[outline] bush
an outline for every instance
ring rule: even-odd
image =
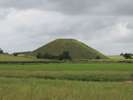
[[[59,60],[71,60],[72,59],[68,51],[64,51],[59,57]]]
[[[13,53],[14,56],[18,56],[18,54],[17,53]]]
[[[39,59],[50,59],[63,60],[71,60],[71,56],[70,56],[69,52],[65,51],[63,53],[58,56],[52,55],[47,53],[43,54],[39,53],[35,56]]]
[[[39,59],[58,59],[58,56],[55,56],[47,53],[43,54],[39,53],[35,56]]]
[[[2,49],[0,47],[0,54],[3,54],[4,53]]]
[[[43,55],[43,58],[48,59],[58,59],[58,56],[51,55],[47,53]]]
[[[43,58],[43,55],[40,53],[39,53],[35,56],[39,59]]]
[[[132,59],[132,54],[128,53],[126,53],[122,55],[125,59]]]
[[[101,57],[99,56],[97,56],[96,59],[101,59]]]

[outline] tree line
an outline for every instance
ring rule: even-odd
[[[51,59],[64,60],[72,60],[72,57],[71,57],[69,52],[68,51],[64,51],[64,52],[57,56],[47,53],[43,54],[39,53],[35,56],[39,59]]]
[[[126,59],[133,59],[133,54],[131,53],[121,53],[120,56],[122,56]]]

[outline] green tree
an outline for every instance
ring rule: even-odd
[[[72,59],[68,51],[64,51],[59,57],[59,60],[71,60]]]
[[[96,56],[96,59],[101,59],[101,57],[100,56]]]
[[[17,53],[13,53],[14,56],[18,56],[18,54]]]
[[[35,56],[39,59],[43,58],[43,55],[40,53],[39,53]]]
[[[126,59],[132,59],[132,54],[126,53],[122,55],[124,56],[123,57]]]
[[[0,47],[0,54],[3,54],[4,52]]]

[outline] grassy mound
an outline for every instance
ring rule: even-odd
[[[39,53],[44,54],[48,54],[56,56],[58,56],[64,52],[65,51],[69,52],[70,55],[72,59],[104,59],[108,58],[96,50],[79,41],[74,39],[58,39],[56,40],[55,40],[47,44],[46,45],[39,48],[32,52],[32,55],[37,55]]]

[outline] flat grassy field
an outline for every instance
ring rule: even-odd
[[[76,64],[64,63],[62,64],[0,64],[0,100],[133,100],[133,64],[80,64]]]
[[[124,60],[126,59],[122,56],[118,55],[113,55],[115,56],[109,56],[109,58],[116,60]]]
[[[133,64],[116,63],[112,63],[106,64],[108,63],[102,64],[104,63],[89,64],[90,63],[86,64],[81,64],[65,63],[58,64],[54,63],[56,64],[50,63],[52,64],[0,64],[0,70],[28,70],[33,71],[31,70],[35,71],[33,70],[38,71],[133,71]]]
[[[25,79],[7,78],[0,78],[0,100],[133,100],[133,94],[132,96],[133,90],[133,85],[132,83],[120,82],[89,82],[75,81],[57,80],[53,80],[35,79]]]

